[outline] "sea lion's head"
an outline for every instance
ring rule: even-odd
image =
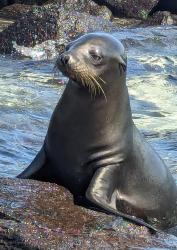
[[[108,83],[107,79],[110,78],[110,74],[112,74],[117,78],[121,76],[126,74],[126,59],[125,50],[123,46],[116,38],[109,34],[99,32],[101,33],[90,33],[83,36],[70,43],[66,46],[64,51],[58,58],[56,64],[59,70],[65,75],[81,86],[88,88],[92,94],[96,95],[97,92],[102,92],[105,96],[102,85]]]

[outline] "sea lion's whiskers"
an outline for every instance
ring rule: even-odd
[[[79,72],[80,74],[80,78],[83,86],[86,87],[87,86],[87,82],[85,81],[86,77],[86,75],[84,71]]]
[[[94,97],[95,98],[98,90],[99,95],[101,93],[103,94],[106,101],[107,101],[107,98],[103,89],[99,83],[98,80],[101,80],[105,85],[105,82],[101,77],[97,76],[90,72],[88,68],[86,69],[80,66],[81,65],[76,65],[74,69],[72,69],[75,74],[78,81],[80,80],[83,86],[87,86],[92,98]],[[87,73],[88,72],[90,73]]]
[[[92,92],[94,95],[94,99],[96,96],[96,89],[95,85],[93,81],[88,74],[89,81],[90,79],[89,83],[91,84]]]
[[[75,72],[77,76],[78,81],[82,81],[81,82],[84,87],[88,87],[89,89],[89,93],[90,91],[90,87],[88,86],[90,86],[88,82],[89,79],[88,79],[85,69],[79,65],[78,64],[75,68]]]
[[[86,85],[83,77],[80,77],[83,87],[84,86]]]
[[[96,95],[96,92],[95,85],[93,81],[90,77],[90,73],[87,73],[90,72],[87,66],[85,66],[86,68],[85,72],[88,72],[85,74],[87,75],[87,79],[88,83],[91,87],[91,97],[93,93],[95,98]]]
[[[81,73],[81,77],[83,77],[85,81],[84,82],[85,84],[83,85],[86,85],[88,87],[89,91],[90,94],[91,92],[91,98],[93,93],[95,96],[95,86],[91,78],[90,78],[88,73],[86,73],[88,71],[84,70],[83,72],[84,72],[82,75]]]
[[[98,92],[100,95],[100,90],[99,85],[98,85],[96,80],[93,74],[90,73],[89,78],[90,78],[90,82],[92,83],[93,88],[92,88],[94,93],[94,97],[96,97],[97,91],[98,88]],[[96,82],[96,86],[95,85]],[[97,88],[95,87],[97,86]]]
[[[107,98],[105,93],[103,89],[96,79],[95,80],[94,76],[91,75],[92,78],[95,82],[98,87],[101,91],[104,96],[104,97],[107,103]]]
[[[87,75],[85,71],[83,75],[84,77],[83,78],[84,82],[84,86],[90,87],[89,86],[89,82],[90,80]]]
[[[96,77],[93,75],[92,74],[92,78],[94,82],[95,83],[96,83],[96,88],[97,86],[96,90],[98,90],[98,93],[100,96],[101,92],[101,91],[97,83]],[[94,85],[95,85],[95,84],[94,84]]]
[[[90,89],[91,99],[95,96],[95,87],[93,83],[91,78],[88,76],[87,77],[88,81],[89,79],[88,84]]]
[[[107,83],[99,76],[96,77],[100,80],[105,84]]]
[[[97,86],[98,87],[96,83],[96,85],[95,87],[95,83],[94,85],[95,81],[95,78],[92,72],[89,72],[89,70],[88,71],[89,73],[88,76],[90,80],[91,85],[92,83],[92,88],[94,95],[95,98],[97,93],[97,88],[96,87]],[[100,91],[99,87],[98,90]],[[100,92],[99,93],[100,95]]]
[[[91,86],[89,84],[88,87],[89,93],[91,93]]]

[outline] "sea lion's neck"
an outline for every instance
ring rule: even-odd
[[[62,98],[65,99],[65,104],[71,106],[72,106],[73,113],[77,113],[77,111],[81,113],[83,118],[85,116],[85,120],[87,120],[86,118],[91,119],[92,123],[103,124],[108,124],[108,126],[110,121],[115,124],[119,124],[120,129],[124,130],[127,125],[131,126],[132,122],[132,117],[131,112],[128,92],[127,87],[125,82],[126,80],[124,76],[120,77],[119,75],[117,82],[115,81],[116,77],[113,81],[106,82],[101,85],[105,93],[106,97],[101,92],[95,96],[91,96],[91,94],[86,87],[80,87],[78,84],[71,81],[67,85]],[[66,108],[65,111],[66,113]]]
[[[78,140],[78,136],[74,139],[74,134],[80,134],[78,144],[87,151],[97,147],[101,148],[105,147],[111,149],[110,153],[115,150],[116,160],[117,158],[121,161],[127,157],[129,149],[131,148],[132,143],[133,125],[130,106],[128,93],[124,78],[119,77],[117,82],[108,82],[103,86],[107,99],[105,100],[104,96],[100,94],[95,97],[91,97],[88,89],[80,87],[80,86],[70,80],[58,104],[56,110],[60,109],[60,116],[55,117],[66,127],[72,123],[73,135],[73,140]]]
[[[124,75],[121,77],[117,77],[117,82],[108,82],[107,80],[107,86],[108,84],[112,85],[105,91],[107,98],[108,105],[107,107],[112,118],[112,122],[115,126],[115,134],[117,135],[117,139],[119,142],[120,152],[124,152],[124,154],[123,158],[126,158],[126,155],[131,147],[133,142],[133,124],[132,115],[129,98],[128,89],[126,85],[126,76]]]

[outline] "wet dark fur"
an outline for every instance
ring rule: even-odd
[[[175,182],[168,168],[163,161],[145,140],[133,123],[126,81],[126,56],[124,47],[116,38],[106,33],[92,33],[81,37],[68,45],[64,53],[58,57],[57,67],[70,79],[52,115],[44,143],[42,148],[28,168],[17,177],[22,178],[29,178],[38,180],[54,182],[65,187],[70,190],[76,201],[89,207],[94,207],[125,218],[154,230],[167,228],[177,224],[176,206],[177,190]],[[98,87],[95,94],[94,87],[89,88],[93,84]]]

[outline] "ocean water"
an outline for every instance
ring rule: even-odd
[[[126,47],[128,58],[128,62],[127,83],[129,91],[134,122],[150,143],[164,160],[177,180],[177,27],[171,26],[166,27],[141,28],[133,29],[124,29],[112,35],[122,40]],[[32,49],[33,59],[13,59],[7,56],[0,56],[0,157],[0,177],[14,177],[27,167],[33,159],[42,145],[47,129],[50,118],[56,104],[61,96],[65,86],[57,83],[59,78],[60,83],[67,80],[60,73],[54,77],[54,60],[47,61],[36,60]]]

